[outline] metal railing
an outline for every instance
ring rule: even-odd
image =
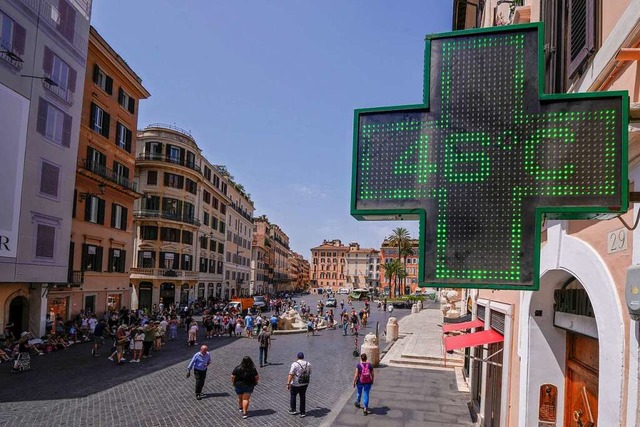
[[[176,131],[183,134],[188,136],[193,139],[193,138],[190,132],[182,128],[178,127],[174,125],[159,123],[153,123],[146,126],[145,130],[149,128],[163,128],[171,130]]]
[[[200,221],[191,215],[185,215],[168,212],[157,210],[136,210],[133,215],[137,218],[154,218],[165,219],[182,222],[194,225],[199,226],[201,225]]]
[[[143,153],[138,156],[136,160],[143,161],[143,160],[160,161],[179,165],[193,170],[201,174],[201,167],[192,162],[185,161],[178,158],[173,157],[162,154],[152,153]]]
[[[68,89],[55,84],[55,86],[50,84],[44,79],[42,82],[44,88],[58,97],[70,106],[73,105],[73,93]],[[45,76],[50,79],[52,78],[45,72]]]
[[[134,182],[123,176],[118,174],[114,171],[99,163],[88,159],[81,159],[79,166],[85,169],[121,186],[127,189],[132,191],[137,192],[137,184]]]
[[[172,269],[154,268],[145,268],[131,267],[130,270],[131,274],[134,274],[150,276],[175,277],[186,278],[197,278],[199,274],[198,272],[181,270]]]
[[[11,52],[11,54],[7,53],[0,53],[0,58],[1,58],[16,69],[21,70],[24,63],[16,59],[21,57],[15,49],[14,50],[12,43],[5,40],[0,36],[0,50],[7,52]]]
[[[80,285],[84,283],[84,271],[80,271],[74,270],[75,271],[70,271],[69,270],[67,283],[71,285]]]

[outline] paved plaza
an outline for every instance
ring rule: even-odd
[[[251,398],[250,417],[244,421],[236,407],[235,394],[230,382],[231,371],[246,354],[257,362],[258,345],[255,339],[223,337],[202,341],[210,346],[213,358],[205,386],[206,397],[199,402],[194,395],[194,378],[185,379],[187,361],[197,349],[186,345],[181,337],[141,363],[117,366],[107,360],[107,356],[92,358],[89,344],[76,344],[69,349],[38,357],[32,357],[32,372],[10,374],[10,364],[0,364],[0,426],[77,426],[84,425],[107,426],[117,425],[138,426],[253,425],[273,426],[366,425],[415,425],[416,420],[425,425],[426,417],[440,425],[463,425],[466,408],[466,394],[456,391],[454,371],[417,370],[393,367],[380,367],[372,395],[372,414],[366,417],[354,410],[351,383],[356,360],[351,353],[354,347],[353,336],[344,337],[339,330],[323,330],[314,337],[303,334],[276,335],[273,340],[269,366],[259,369],[260,381]],[[287,372],[298,351],[303,351],[313,367],[312,381],[307,393],[307,418],[288,415],[288,393],[285,386]],[[368,333],[374,330],[376,320],[380,321],[382,331],[387,316],[373,307]],[[433,396],[450,402],[450,407],[436,407],[422,400],[423,396]],[[395,315],[402,318],[409,310],[396,310]],[[406,412],[410,406],[415,412]]]

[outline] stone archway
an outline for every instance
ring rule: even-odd
[[[578,280],[587,293],[595,314],[598,336],[607,336],[606,345],[601,341],[599,347],[599,376],[598,425],[620,425],[623,420],[621,396],[624,395],[624,370],[625,332],[621,302],[615,290],[616,286],[609,270],[599,254],[586,242],[566,234],[559,224],[548,229],[548,240],[541,250],[540,259],[541,278],[539,291],[522,293],[520,316],[520,338],[519,353],[521,357],[520,396],[530,396],[523,403],[524,408],[520,413],[519,425],[537,424],[538,406],[537,387],[544,383],[553,383],[558,385],[557,419],[561,422],[564,416],[564,386],[566,344],[564,331],[543,320],[553,315],[553,292],[572,276]]]

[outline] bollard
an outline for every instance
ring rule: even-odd
[[[422,300],[418,300],[417,304],[418,308],[418,311],[422,311],[423,309],[423,304]]]
[[[373,333],[369,333],[365,336],[363,345],[361,346],[360,353],[367,355],[367,361],[375,367],[379,366],[380,358],[380,350],[377,337]]]
[[[419,311],[417,304],[413,304],[411,308],[411,312],[412,314],[416,314],[420,312]]]
[[[398,336],[398,329],[399,331],[398,321],[396,317],[390,317],[387,324],[386,329],[386,342],[389,342],[397,340]]]

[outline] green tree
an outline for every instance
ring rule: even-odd
[[[406,267],[407,263],[407,258],[410,256],[415,255],[412,243],[409,239],[404,241],[401,245],[399,253],[399,258],[403,260],[403,267],[404,273],[403,282],[403,286],[400,293],[402,294],[406,288],[406,278],[408,275]]]
[[[408,242],[410,247],[410,234],[408,230],[402,227],[398,227],[392,231],[392,233],[387,239],[392,247],[397,247],[398,251],[398,261],[400,262],[403,245],[404,247]],[[406,255],[405,257],[405,268],[406,266]]]

